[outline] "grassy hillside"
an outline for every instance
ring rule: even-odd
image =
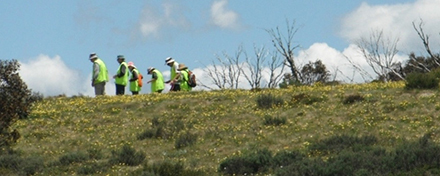
[[[232,156],[239,156],[255,148],[266,148],[274,153],[285,150],[304,150],[316,141],[343,134],[358,136],[372,135],[378,137],[378,144],[390,149],[406,140],[416,140],[429,132],[433,132],[434,142],[438,143],[439,122],[439,92],[435,90],[404,90],[404,84],[399,82],[385,84],[375,83],[359,85],[350,85],[299,87],[283,89],[252,91],[242,90],[229,90],[202,92],[155,94],[132,96],[106,96],[94,98],[81,97],[71,98],[48,98],[36,104],[29,119],[18,121],[14,127],[18,129],[22,136],[13,148],[23,157],[39,157],[43,166],[36,175],[66,175],[77,174],[89,167],[105,166],[123,146],[129,146],[137,151],[145,154],[146,160],[139,166],[128,166],[117,164],[107,168],[97,169],[95,175],[117,175],[123,173],[132,174],[139,173],[143,166],[166,161],[181,161],[185,168],[201,171],[207,175],[216,175],[221,162]],[[276,106],[270,108],[265,108],[272,100]],[[87,159],[81,159],[84,154],[95,155]],[[74,162],[72,158],[80,158]],[[6,169],[2,173],[9,173]]]

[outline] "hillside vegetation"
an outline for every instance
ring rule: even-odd
[[[299,151],[309,158],[321,158],[324,162],[331,158],[330,153],[318,152],[317,143],[336,136],[363,137],[372,136],[375,142],[374,146],[381,146],[386,151],[393,151],[398,146],[406,142],[417,141],[429,134],[434,144],[438,143],[440,104],[438,90],[405,90],[402,82],[374,83],[367,84],[326,86],[322,85],[291,87],[284,89],[264,89],[256,91],[242,90],[229,90],[186,92],[132,96],[72,97],[47,98],[35,104],[29,118],[18,121],[14,127],[20,131],[21,137],[14,146],[14,151],[21,157],[38,164],[28,165],[35,175],[74,175],[78,174],[111,175],[152,175],[168,168],[181,169],[191,175],[216,175],[234,173],[225,171],[228,159],[246,156],[255,151],[265,150],[273,155],[285,151]],[[276,173],[273,168],[258,169],[258,174],[263,175]],[[11,174],[16,172],[10,167],[0,167],[0,174]],[[312,145],[316,150],[311,151]]]

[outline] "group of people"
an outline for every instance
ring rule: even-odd
[[[188,67],[181,63],[182,64],[177,63],[173,58],[169,57],[165,59],[165,63],[170,67],[171,76],[170,74],[170,80],[164,82],[164,78],[161,72],[153,67],[148,67],[147,72],[151,77],[147,84],[151,83],[151,92],[156,93],[161,93],[165,88],[165,83],[171,85],[170,91],[190,91],[192,88],[188,85],[187,81],[189,78],[189,72]],[[117,55],[117,61],[119,66],[113,78],[115,80],[116,90],[116,95],[124,95],[126,86],[129,85],[130,90],[133,95],[137,95],[141,90],[142,84],[142,80],[143,76],[137,68],[132,61],[126,63],[124,55]],[[93,63],[92,78],[92,82],[91,84],[95,91],[95,96],[101,95],[105,95],[105,86],[109,79],[108,71],[106,66],[104,62],[100,59],[96,53],[91,53],[89,56],[90,61]]]

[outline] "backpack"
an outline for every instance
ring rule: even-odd
[[[194,73],[192,71],[188,70],[187,73],[188,73],[188,77],[187,84],[191,87],[196,87],[197,83],[196,82],[196,77]]]
[[[142,83],[143,76],[139,71],[138,76],[138,86],[141,87],[143,86],[143,81]]]

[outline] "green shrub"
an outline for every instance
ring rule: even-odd
[[[437,79],[436,74],[437,73],[420,73],[414,72],[407,75],[406,80],[405,89],[435,89],[439,87],[438,77]]]
[[[18,173],[24,175],[32,175],[39,171],[41,171],[44,166],[44,162],[41,157],[37,156],[25,158],[22,158],[18,155],[12,154],[14,155],[0,155],[0,168],[4,168],[9,169],[16,173]]]
[[[19,169],[21,164],[23,160],[19,155],[12,154],[8,154],[6,155],[0,155],[0,168],[5,168],[13,170],[17,170]]]
[[[32,99],[30,90],[25,83],[21,78],[18,71],[20,66],[19,62],[16,60],[12,60],[8,61],[0,60],[0,117],[0,154],[5,154],[4,151],[8,151],[11,145],[15,143],[20,137],[20,133],[15,129],[11,129],[12,125],[19,119],[26,119],[30,113],[31,107],[35,100]]]
[[[154,165],[144,167],[142,173],[139,175],[146,176],[202,176],[207,175],[202,171],[193,170],[189,169],[185,169],[183,163],[179,162],[175,163],[167,160],[160,162],[152,164]]]
[[[325,98],[327,97],[321,97],[309,95],[304,93],[300,93],[300,94],[295,95],[292,97],[291,104],[295,104],[299,103],[303,104],[310,105],[316,102],[321,102],[327,99]]]
[[[298,151],[280,151],[273,157],[272,164],[275,168],[278,167],[282,167],[287,166],[295,162],[296,162],[300,161],[304,159],[305,155],[301,153]]]
[[[80,163],[89,159],[89,155],[83,152],[79,151],[75,152],[73,152],[63,155],[59,158],[59,162],[63,165],[68,165],[72,163]]]
[[[283,99],[275,96],[271,94],[263,94],[258,96],[256,102],[257,100],[257,107],[261,109],[268,109],[272,108],[276,106],[280,106],[283,105],[284,101]]]
[[[326,151],[332,153],[332,152],[336,152],[336,153],[346,149],[359,150],[360,150],[365,147],[371,146],[377,142],[377,138],[374,136],[367,136],[357,137],[346,135],[337,135],[339,136],[335,136],[313,143],[309,146],[309,149],[313,151]]]
[[[44,168],[44,160],[39,156],[35,156],[31,157],[25,158],[21,164],[21,171],[26,175],[32,175],[40,171]]]
[[[194,144],[197,140],[197,135],[195,134],[190,133],[189,131],[178,136],[175,142],[175,148],[178,149],[186,147]]]
[[[265,115],[267,116],[264,116],[264,120],[263,124],[266,125],[270,125],[277,126],[281,125],[286,124],[287,120],[285,117],[273,117],[269,115]]]
[[[104,164],[92,163],[88,163],[83,165],[76,170],[77,174],[86,175],[96,174],[101,172],[105,172],[106,171],[108,166]]]
[[[352,94],[354,95],[350,95],[346,96],[342,102],[344,104],[352,104],[358,102],[360,102],[364,100],[364,97],[362,95],[356,94]]]
[[[87,150],[88,156],[91,159],[102,159],[103,155],[101,151],[101,149],[91,148]]]
[[[272,153],[267,149],[258,149],[257,151],[243,156],[235,156],[227,159],[221,162],[218,171],[224,173],[224,174],[235,175],[252,174],[260,172],[264,172],[267,171],[272,163]]]
[[[131,147],[127,145],[125,145],[118,151],[112,151],[112,156],[110,160],[109,159],[110,164],[125,164],[131,166],[136,166],[140,164],[144,161],[146,156],[145,153],[141,152],[137,152],[136,150]]]

